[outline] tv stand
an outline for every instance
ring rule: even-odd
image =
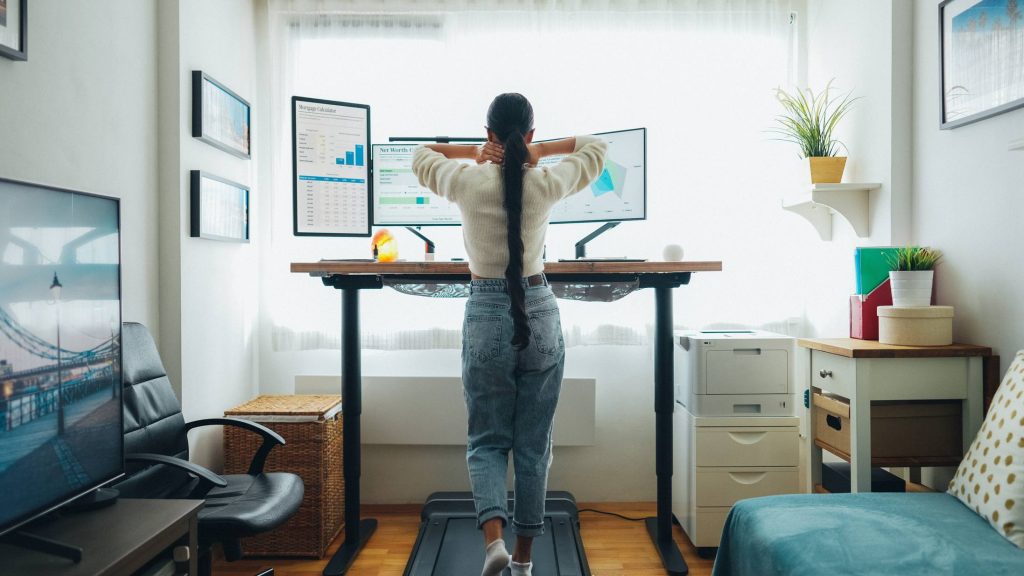
[[[44,537],[21,531],[15,531],[5,535],[0,539],[0,543],[7,544],[20,548],[59,557],[70,560],[76,564],[81,561],[83,552],[82,548],[66,544]]]
[[[45,574],[49,576],[107,576],[133,574],[144,568],[174,564],[174,574],[197,574],[198,513],[204,502],[199,500],[145,500],[120,498],[111,506],[76,514],[57,514],[44,517],[29,524],[26,528],[31,534],[23,532],[5,535],[0,540],[0,574]],[[78,552],[77,559],[64,554],[65,548]],[[75,544],[70,547],[57,541]]]
[[[575,258],[580,259],[586,257],[586,244],[596,238],[596,237],[620,224],[620,222],[616,221],[606,223],[579,241],[575,245]]]

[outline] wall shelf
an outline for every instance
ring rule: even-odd
[[[832,214],[839,214],[852,226],[857,236],[863,238],[869,236],[870,231],[869,214],[869,192],[881,187],[881,183],[841,183],[837,184],[814,184],[810,186],[809,192],[783,200],[783,208],[802,216],[814,226],[822,240],[829,242],[832,238]]]
[[[1011,150],[1015,150],[1024,151],[1024,138],[1012,141],[1011,142],[1009,148]]]

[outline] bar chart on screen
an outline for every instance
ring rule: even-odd
[[[369,175],[367,156],[369,125],[369,111],[367,107],[343,103],[297,99],[293,103],[294,126],[295,214],[295,233],[299,235],[368,235],[370,230]]]

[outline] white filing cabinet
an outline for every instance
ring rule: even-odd
[[[677,402],[674,424],[673,512],[693,544],[700,549],[718,547],[726,517],[736,501],[748,498],[798,492],[800,487],[799,474],[799,417],[695,417]]]

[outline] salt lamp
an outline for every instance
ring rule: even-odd
[[[388,229],[380,229],[372,238],[371,246],[376,260],[380,262],[392,262],[398,259],[398,252],[397,241]]]

